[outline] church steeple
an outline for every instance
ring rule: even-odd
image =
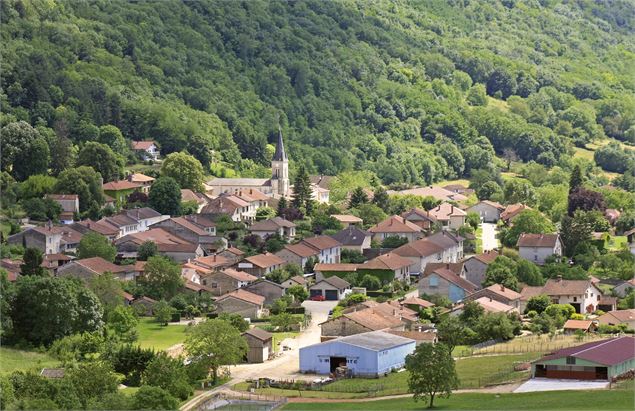
[[[288,159],[284,147],[282,132],[280,127],[279,125],[279,129],[278,140],[275,152],[272,161],[287,161]]]
[[[288,158],[284,148],[283,138],[280,126],[279,127],[278,141],[272,161],[272,176],[271,183],[273,194],[280,196],[287,196],[289,193],[289,188],[290,184],[289,179],[289,169]]]

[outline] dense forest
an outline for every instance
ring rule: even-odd
[[[214,151],[210,175],[266,176],[278,123],[282,124],[294,170],[300,158],[310,172],[334,175],[347,170],[364,169],[374,172],[384,184],[422,184],[471,175],[472,171],[484,168],[501,158],[571,169],[574,148],[596,141],[616,140],[596,152],[595,162],[607,171],[632,174],[635,159],[624,143],[635,144],[635,9],[629,0],[566,0],[288,1],[198,1],[194,2],[2,0],[2,40],[1,127],[25,120],[44,138],[31,151],[50,155],[50,164],[38,165],[55,173],[74,163],[77,151],[93,140],[108,144],[117,152],[109,125],[118,128],[125,139],[153,139],[161,145],[162,154],[205,147]],[[2,170],[25,158],[12,156],[11,141],[4,141]],[[21,181],[38,170],[31,172],[13,166],[13,177]]]

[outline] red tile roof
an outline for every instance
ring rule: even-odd
[[[499,284],[494,284],[490,286],[486,288],[486,289],[491,291],[509,300],[514,300],[519,299],[521,298],[521,294],[511,289]]]
[[[235,298],[255,305],[262,306],[265,300],[265,297],[253,293],[242,289],[239,289],[222,296],[217,299],[216,302],[221,302],[229,298]]]
[[[122,266],[116,265],[100,257],[94,257],[78,260],[76,260],[72,263],[75,263],[91,270],[97,273],[102,274],[105,272],[117,273],[124,272],[130,270],[130,266]]]
[[[426,238],[422,238],[413,242],[405,244],[393,250],[393,253],[400,255],[404,257],[423,257],[428,256],[442,252],[445,248],[431,241]]]
[[[508,222],[520,213],[525,210],[531,210],[531,208],[525,205],[520,203],[515,203],[517,204],[512,204],[507,206],[503,212],[501,213],[500,217],[503,221]]]
[[[446,221],[450,219],[450,217],[460,217],[465,216],[468,214],[459,208],[449,203],[441,203],[436,207],[430,210],[429,209],[429,214],[437,220],[442,221]]]
[[[563,327],[565,329],[573,329],[588,330],[590,326],[594,323],[590,320],[574,320],[570,319],[565,322],[565,323]]]
[[[319,251],[315,250],[314,248],[304,244],[300,243],[296,244],[290,244],[283,247],[290,252],[296,255],[304,258],[314,256],[319,254]]]
[[[331,237],[325,235],[319,236],[311,237],[303,239],[301,243],[309,246],[319,251],[340,246],[342,245],[336,240]]]
[[[424,308],[429,308],[434,306],[435,304],[432,303],[428,301],[417,297],[411,296],[401,301],[401,304],[406,305],[415,305],[420,306]]]
[[[245,260],[260,268],[267,268],[276,265],[280,265],[285,264],[284,260],[274,254],[268,253],[260,254],[252,256],[245,258]]]
[[[359,264],[345,263],[317,263],[314,267],[314,271],[319,272],[317,271],[324,272],[334,271],[349,272],[353,272],[357,271]]]
[[[395,270],[410,266],[411,262],[409,259],[401,256],[399,254],[390,252],[390,253],[380,255],[372,260],[366,262],[358,267],[360,269],[388,270]]]
[[[451,271],[445,268],[438,268],[429,275],[436,274],[440,276],[446,280],[460,287],[469,293],[476,291],[476,286],[470,282],[462,278],[455,274]]]
[[[489,264],[495,260],[499,255],[500,254],[496,251],[494,250],[490,250],[483,253],[475,255],[472,257],[484,263],[485,264]]]
[[[394,215],[389,217],[385,220],[377,224],[369,229],[368,231],[372,233],[417,233],[422,231],[422,228],[411,222],[406,220],[400,216]]]
[[[559,239],[559,234],[541,234],[525,233],[521,233],[517,243],[518,247],[544,247],[551,248],[555,247]]]
[[[114,181],[103,184],[103,190],[108,191],[116,191],[123,190],[136,189],[142,187],[141,185],[124,180],[120,180],[118,181]]]
[[[156,145],[157,144],[153,141],[134,141],[133,140],[132,145],[133,150],[145,150],[149,149],[152,145]]]
[[[252,282],[257,280],[257,277],[243,271],[236,270],[231,268],[228,268],[223,270],[220,272],[238,281],[245,282]]]

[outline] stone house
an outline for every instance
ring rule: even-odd
[[[237,268],[259,278],[264,276],[276,269],[282,268],[287,262],[274,254],[266,252],[266,253],[247,257],[238,263],[238,267]]]
[[[312,258],[318,259],[320,252],[314,248],[307,245],[300,243],[295,244],[289,244],[275,254],[288,264],[298,264],[303,270],[306,265],[309,259]]]
[[[265,297],[252,293],[241,288],[230,293],[222,295],[215,301],[216,307],[216,311],[219,313],[227,313],[240,315],[244,318],[255,319],[259,318],[262,312],[265,300]]]
[[[49,222],[45,227],[33,227],[19,233],[9,236],[7,240],[8,244],[13,245],[19,245],[30,248],[35,248],[39,250],[44,254],[75,253],[83,234],[75,230],[68,226],[54,226]]]
[[[597,310],[599,304],[602,299],[602,291],[590,280],[565,280],[561,278],[547,280],[544,286],[540,289],[538,294],[544,294],[550,297],[553,304],[570,304],[575,308],[577,313],[591,313]]]
[[[406,238],[410,243],[423,237],[423,229],[417,225],[407,220],[400,216],[394,215],[372,227],[368,231],[372,234],[373,239],[380,242],[389,237],[396,236]]]
[[[136,258],[139,247],[146,241],[150,241],[156,243],[159,254],[169,257],[178,262],[183,262],[192,259],[196,259],[204,255],[204,251],[198,244],[192,243],[178,236],[177,236],[162,228],[152,228],[150,230],[127,235],[116,240],[115,243],[119,255],[124,258]]]
[[[251,275],[245,272],[236,270],[231,268],[227,268],[221,271],[213,271],[208,274],[201,275],[201,284],[207,286],[211,291],[212,295],[219,296],[224,294],[246,286],[251,283],[257,280],[257,277]]]
[[[440,295],[446,297],[451,301],[455,303],[464,299],[469,295],[476,291],[476,286],[445,268],[438,268],[428,275],[421,278],[418,287],[419,296],[422,297],[426,295]]]
[[[227,259],[230,263],[230,265],[236,264],[241,261],[244,257],[245,253],[241,250],[235,247],[229,247],[215,254]]]
[[[327,337],[343,337],[373,331],[385,330],[404,331],[406,326],[399,318],[391,315],[390,316],[370,308],[364,310],[348,313],[336,318],[332,318],[320,324],[322,338]]]
[[[135,269],[133,265],[120,266],[112,263],[100,257],[93,257],[79,260],[74,260],[65,264],[57,269],[57,277],[73,277],[88,280],[108,272],[121,281],[135,280]]]
[[[306,279],[302,276],[298,275],[299,276],[294,276],[285,281],[281,284],[285,289],[285,290],[293,286],[299,285],[305,288],[309,285]]]
[[[539,265],[544,264],[547,258],[555,255],[555,256],[559,257],[563,255],[563,245],[561,240],[559,234],[538,234],[522,233],[519,238],[517,244],[520,257]]]
[[[251,221],[255,219],[255,213],[254,206],[251,204],[234,195],[223,193],[216,198],[209,201],[207,205],[205,205],[201,211],[201,214],[206,215],[212,215],[227,214],[234,222]]]
[[[410,222],[418,226],[424,230],[429,231],[433,226],[436,222],[436,218],[429,213],[431,212],[417,208],[413,208],[401,214],[401,217],[405,220]]]
[[[268,359],[270,355],[274,353],[273,340],[273,334],[270,333],[260,328],[255,327],[248,330],[241,335],[246,339],[248,347],[247,356],[247,363],[262,363]]]
[[[203,250],[206,254],[210,254],[225,248],[227,244],[227,240],[221,236],[216,236],[211,234],[201,227],[187,219],[183,217],[173,217],[175,218],[170,218],[153,225],[153,228],[161,228],[185,240],[190,243],[200,245]]]
[[[60,221],[64,224],[72,224],[74,220],[74,216],[79,212],[79,196],[76,194],[48,194],[44,197],[51,200],[56,202],[60,205],[62,209],[62,213],[60,215]]]
[[[264,303],[266,306],[273,304],[273,302],[281,297],[285,294],[285,288],[281,285],[265,279],[263,277],[244,286],[242,289],[261,296],[265,298]]]
[[[463,266],[463,272],[461,276],[480,288],[485,278],[485,276],[488,266],[498,257],[499,253],[493,250],[488,250],[481,254],[473,255],[465,260]]]
[[[296,226],[295,224],[280,217],[272,217],[274,218],[255,222],[247,229],[251,234],[255,234],[264,239],[270,236],[278,235],[282,238],[288,241],[293,239],[295,236],[295,230]]]
[[[500,218],[501,214],[505,209],[505,207],[498,203],[493,201],[487,200],[483,200],[478,203],[472,206],[467,209],[468,212],[473,212],[478,213],[482,221],[486,223],[496,223]]]

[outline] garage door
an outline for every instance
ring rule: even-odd
[[[592,380],[600,380],[608,378],[607,367],[579,367],[567,369],[549,369],[552,367],[548,366],[547,367],[545,375],[547,378],[560,379]]]
[[[310,292],[310,296],[312,297],[320,295],[321,297],[322,293],[322,290],[318,289],[311,289]]]
[[[338,291],[336,290],[325,290],[325,299],[328,300],[335,301],[333,300],[338,300]]]

